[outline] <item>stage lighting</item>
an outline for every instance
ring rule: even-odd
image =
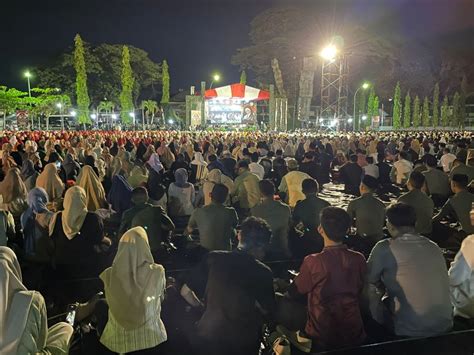
[[[367,118],[367,117],[368,116],[364,115],[360,118],[365,121]]]
[[[336,56],[338,51],[335,45],[331,44],[330,44],[323,48],[319,55],[324,59],[328,61],[332,61],[334,60]]]

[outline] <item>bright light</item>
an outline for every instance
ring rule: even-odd
[[[328,61],[330,61],[334,60],[336,56],[338,51],[335,45],[331,44],[322,49],[321,53],[320,51],[320,56],[324,59]]]
[[[58,108],[62,108],[62,104],[61,103],[57,103],[56,106]]]
[[[135,113],[134,112],[130,112],[129,115],[130,117],[134,118],[135,117]]]
[[[218,82],[220,79],[220,75],[218,74],[214,74],[213,77],[213,81]]]
[[[331,127],[335,127],[337,124],[337,119],[335,119],[331,121],[330,124]]]
[[[115,114],[113,114],[111,115],[112,119],[117,119],[117,115]]]
[[[366,120],[367,118],[366,114],[365,116],[364,114],[361,118],[362,120]]]
[[[71,111],[70,114],[71,116],[75,117],[77,115],[76,111]]]
[[[370,86],[370,84],[368,83],[363,83],[362,88],[365,89],[369,88]]]
[[[352,117],[351,119],[350,117],[347,121],[348,123],[352,123],[353,121]]]
[[[169,124],[173,124],[175,122],[171,119],[169,119],[168,122]]]
[[[394,99],[391,98],[389,98],[389,102],[390,102]]]
[[[92,114],[89,116],[93,119],[96,119],[97,117],[97,115],[96,114]]]
[[[31,77],[31,73],[28,71],[27,70],[24,74],[25,77],[30,78]]]

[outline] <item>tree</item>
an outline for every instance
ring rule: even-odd
[[[146,112],[147,120],[149,124],[153,123],[154,117],[158,109],[158,105],[156,101],[152,100],[145,100],[141,102],[141,107],[144,112]]]
[[[461,83],[460,101],[459,124],[460,127],[464,127],[464,123],[466,116],[466,100],[468,93],[468,88],[467,75],[465,74],[464,73]]]
[[[367,116],[371,119],[374,115],[373,111],[375,95],[375,91],[373,87],[370,88],[367,104]]]
[[[393,128],[398,130],[401,126],[401,94],[400,83],[398,82],[395,88],[395,91],[393,101]]]
[[[433,109],[432,121],[433,127],[437,127],[439,123],[438,121],[439,119],[439,85],[440,84],[436,83],[433,93],[433,106],[432,111]]]
[[[415,127],[419,127],[420,125],[420,101],[418,95],[416,95],[413,104],[413,116],[412,120],[414,128]]]
[[[134,111],[132,94],[133,88],[133,75],[130,63],[130,55],[129,50],[127,46],[123,46],[122,57],[122,65],[121,84],[122,90],[120,94],[121,116],[123,123],[128,124],[130,123],[131,119],[130,113]]]
[[[373,119],[373,117],[378,116],[379,116],[379,104],[380,106],[379,99],[379,98],[376,94],[373,100],[372,109],[372,118],[371,122]]]
[[[447,95],[446,95],[443,100],[441,108],[441,122],[442,126],[447,127],[449,123],[449,114],[448,99]]]
[[[358,94],[357,99],[355,115],[354,122],[354,127],[357,131],[360,127],[360,118],[362,114],[366,113],[367,107],[366,108],[367,95],[365,90],[361,90]]]
[[[461,104],[461,97],[458,91],[454,95],[452,105],[452,113],[450,122],[451,124],[450,125],[454,127],[459,127],[462,125],[462,121]]]
[[[426,95],[423,102],[422,115],[422,125],[425,127],[429,127],[430,125],[430,120],[429,103],[428,98]]]
[[[109,101],[101,101],[98,106],[97,108],[98,112],[103,112],[110,113],[114,111],[115,105],[113,102]]]
[[[245,70],[242,70],[240,78],[240,84],[244,84],[245,85],[247,81],[247,76]]]
[[[79,34],[77,34],[74,39],[75,43],[74,58],[74,66],[76,73],[76,101],[78,109],[78,122],[82,124],[87,124],[91,123],[89,115],[89,109],[90,101],[88,93],[87,83],[87,79],[86,66],[84,56],[84,48],[82,40]]]
[[[8,88],[5,86],[0,86],[0,110],[4,111],[6,115],[13,112],[17,109],[22,109],[26,108],[28,103],[26,102],[28,98],[28,93],[20,91],[14,88]]]
[[[163,88],[162,93],[161,104],[164,105],[169,103],[170,95],[169,88],[170,90],[170,81],[169,68],[166,60],[164,60],[162,64],[162,82]]]
[[[403,115],[403,127],[405,128],[409,128],[411,124],[411,101],[410,92],[408,91],[405,97]]]

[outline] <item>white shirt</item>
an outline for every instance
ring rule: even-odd
[[[265,173],[264,167],[257,163],[253,162],[249,164],[249,168],[250,172],[251,172],[258,176],[261,181],[264,177]]]
[[[456,157],[455,155],[451,153],[447,153],[442,156],[440,160],[440,164],[442,165],[444,173],[445,172],[450,172],[452,165],[453,161],[457,158]]]
[[[369,164],[362,168],[364,169],[365,175],[369,175],[377,179],[379,178],[379,168],[377,165],[373,164]]]
[[[413,165],[410,161],[403,159],[397,161],[393,164],[396,170],[396,182],[397,184],[401,184],[408,179],[409,176],[413,169]]]

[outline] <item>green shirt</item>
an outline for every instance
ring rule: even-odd
[[[438,214],[434,217],[434,221],[438,221],[445,217],[449,215],[455,216],[457,220],[460,224],[464,232],[468,234],[474,234],[474,228],[471,224],[470,217],[470,213],[472,205],[474,201],[474,194],[472,194],[466,190],[464,190],[459,192],[453,196],[447,201]]]
[[[273,251],[289,255],[288,242],[288,235],[291,216],[291,208],[286,204],[276,200],[266,199],[251,209],[251,215],[257,217],[264,219],[269,225],[272,231],[271,248]]]
[[[248,171],[245,171],[235,179],[234,184],[234,188],[232,192],[232,202],[238,201],[241,208],[248,209],[254,207],[258,203],[260,199],[259,180],[258,176]]]
[[[315,195],[307,195],[306,199],[298,201],[293,212],[293,220],[295,224],[302,222],[305,227],[310,230],[315,231],[318,227],[320,223],[320,211],[326,207],[330,206],[330,203],[320,198]]]
[[[428,171],[424,172],[425,179],[426,181],[426,185],[430,195],[438,195],[448,197],[451,193],[448,176],[442,170],[434,169],[430,168]]]
[[[234,208],[211,202],[209,205],[194,210],[188,223],[188,227],[193,229],[197,228],[199,232],[201,246],[209,250],[231,250],[232,246],[231,242],[235,235],[235,229],[238,223],[238,219],[237,214]]]
[[[462,163],[460,164],[451,170],[450,174],[449,176],[451,180],[455,174],[459,174],[468,176],[468,183],[470,183],[474,178],[474,167],[469,166]]]
[[[377,198],[371,193],[367,193],[351,201],[348,206],[347,211],[353,221],[354,219],[358,235],[370,238],[374,241],[380,240],[383,236],[383,229],[385,222],[385,206],[383,202]]]
[[[414,189],[398,197],[398,202],[401,202],[411,206],[415,209],[417,218],[416,223],[415,229],[417,233],[424,234],[431,234],[432,230],[432,218],[433,214],[434,206],[433,200],[420,190]]]

